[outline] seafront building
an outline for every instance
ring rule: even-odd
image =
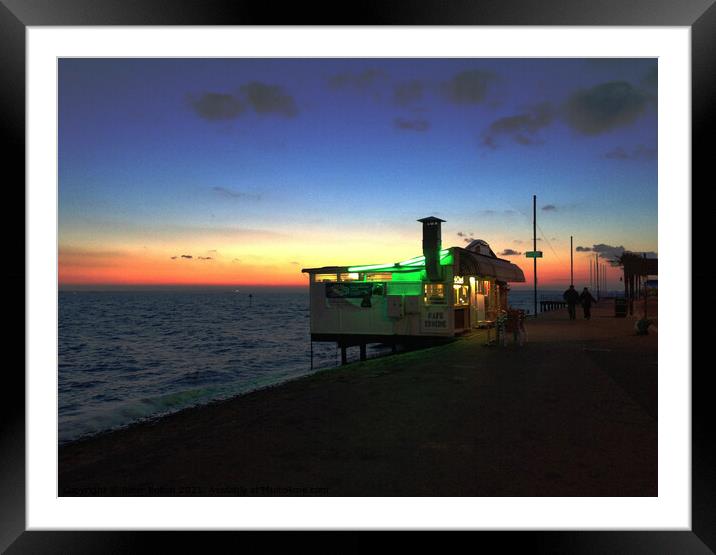
[[[422,255],[398,262],[349,266],[330,266],[302,269],[310,278],[310,320],[311,340],[336,342],[342,347],[345,361],[345,346],[361,345],[361,358],[365,358],[365,344],[378,342],[393,344],[415,342],[416,338],[447,338],[494,324],[500,311],[507,309],[509,282],[525,282],[523,271],[516,265],[496,256],[486,241],[474,240],[465,248],[459,247],[441,248],[441,219],[434,217],[419,219],[423,227]]]

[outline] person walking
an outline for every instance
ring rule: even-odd
[[[567,306],[570,320],[576,320],[576,305],[580,300],[580,296],[572,283],[563,295],[563,299],[567,302]]]
[[[584,319],[590,320],[591,316],[591,307],[592,303],[596,303],[597,301],[591,294],[585,286],[583,290],[579,297],[583,308],[584,314]]]

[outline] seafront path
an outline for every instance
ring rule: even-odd
[[[509,342],[505,347],[488,346],[485,330],[443,346],[397,354],[324,371],[279,386],[197,408],[62,447],[59,452],[59,495],[158,495],[499,496],[657,496],[657,333],[637,337],[633,318],[615,318],[612,302],[594,307],[592,320],[569,321],[564,309],[527,321],[528,341],[522,348]]]

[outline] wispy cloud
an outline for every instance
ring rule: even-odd
[[[293,97],[285,92],[283,88],[277,85],[271,85],[263,83],[257,81],[253,81],[241,87],[241,91],[245,97],[247,104],[252,107],[255,112],[259,114],[278,114],[288,117],[294,117],[299,112]]]
[[[370,88],[379,82],[385,80],[387,76],[383,70],[371,68],[358,72],[345,72],[332,75],[328,80],[329,86],[334,89],[346,89],[351,88],[363,91]]]
[[[422,132],[426,131],[430,128],[430,124],[427,120],[421,119],[414,119],[410,120],[402,118],[397,118],[393,121],[396,128],[401,130]]]
[[[508,248],[499,253],[499,256],[518,256],[522,254],[522,252],[519,252]]]
[[[543,144],[538,134],[542,129],[548,126],[555,120],[557,113],[550,103],[544,102],[530,107],[523,113],[499,118],[492,122],[483,134],[483,145],[492,148],[497,148],[499,139],[503,138],[523,146],[529,146]]]
[[[636,88],[626,81],[612,81],[589,88],[575,91],[568,100],[565,109],[566,122],[576,131],[585,135],[598,135],[633,122],[643,114],[649,101],[649,96],[643,91]]]
[[[257,201],[261,199],[261,195],[258,193],[249,192],[238,190],[236,190],[220,186],[215,186],[210,188],[213,192],[225,198],[238,199],[250,200]]]
[[[197,115],[205,120],[214,122],[232,120],[242,116],[249,108],[259,115],[275,114],[290,118],[299,114],[295,99],[280,86],[253,81],[241,86],[236,93],[218,92],[207,92],[197,95],[188,95],[188,101],[190,106]]]
[[[549,211],[553,212],[557,211],[557,206],[556,206],[553,204],[548,204],[541,207],[542,212],[543,211]]]
[[[476,69],[459,72],[446,84],[446,89],[448,97],[453,103],[467,105],[471,105],[483,103],[487,98],[490,91],[497,79],[496,73],[490,71]]]
[[[638,145],[629,151],[620,146],[613,149],[605,153],[604,157],[608,159],[619,160],[654,160],[657,156],[657,148],[650,148],[643,145]]]
[[[190,95],[188,99],[190,105],[198,116],[209,121],[222,121],[235,119],[241,115],[246,108],[240,99],[231,94],[211,92],[206,92],[198,96],[194,96]]]
[[[422,100],[424,92],[424,85],[422,81],[416,80],[409,81],[398,83],[394,88],[394,93],[393,98],[395,103],[400,106],[406,107]]]

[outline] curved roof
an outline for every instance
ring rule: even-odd
[[[466,275],[477,275],[493,277],[498,281],[513,282],[525,282],[524,273],[518,266],[506,260],[477,253],[458,247],[452,248],[454,254],[458,254],[456,262],[456,270],[459,274]]]

